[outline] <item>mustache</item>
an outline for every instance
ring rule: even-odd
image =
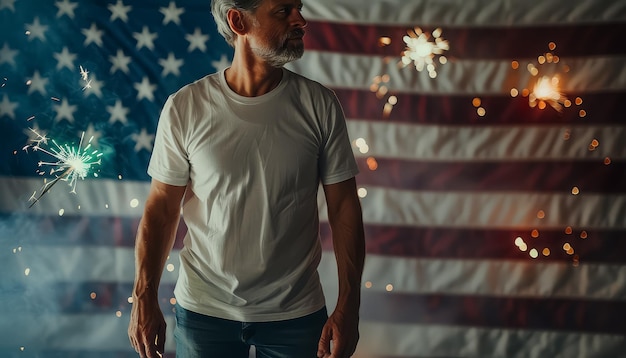
[[[299,28],[293,30],[288,33],[286,38],[289,39],[300,38],[304,36],[305,35],[305,31],[303,29]]]

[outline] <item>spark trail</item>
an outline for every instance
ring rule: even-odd
[[[66,181],[71,188],[70,193],[76,194],[76,186],[79,179],[83,180],[92,172],[94,167],[100,165],[102,153],[92,147],[91,143],[93,136],[88,140],[87,144],[83,149],[84,132],[82,133],[78,146],[62,145],[58,144],[54,139],[50,139],[53,145],[47,148],[43,145],[48,143],[49,138],[40,134],[35,130],[31,128],[30,130],[37,135],[37,139],[33,140],[34,144],[30,144],[22,148],[27,152],[29,148],[35,151],[40,151],[56,159],[56,161],[39,161],[38,167],[47,166],[51,167],[49,174],[56,176],[53,180],[44,184],[39,194],[34,193],[30,200],[33,200],[29,207],[31,207],[37,202],[56,184],[60,181]]]

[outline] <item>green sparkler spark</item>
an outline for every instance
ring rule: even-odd
[[[32,140],[35,143],[24,147],[24,151],[30,148],[34,151],[40,151],[47,154],[56,159],[56,161],[39,161],[38,167],[47,166],[51,167],[49,174],[56,176],[53,180],[44,184],[38,196],[33,195],[31,198],[32,202],[29,207],[31,207],[59,181],[66,181],[71,188],[70,193],[76,194],[76,186],[79,179],[84,180],[95,167],[101,164],[101,159],[102,153],[92,147],[93,136],[88,140],[87,144],[83,149],[84,132],[82,133],[78,146],[62,145],[58,144],[54,139],[50,140],[53,145],[49,148],[42,147],[42,144],[47,144],[49,139],[31,128],[30,130],[37,135],[37,139]]]

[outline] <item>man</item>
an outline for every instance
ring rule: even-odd
[[[231,67],[186,86],[168,99],[161,113],[153,152],[148,169],[152,182],[136,240],[136,271],[129,335],[133,347],[143,357],[156,357],[164,352],[165,322],[157,301],[157,291],[165,261],[173,244],[182,202],[184,219],[188,229],[180,255],[181,264],[176,289],[176,350],[179,357],[247,358],[251,344],[255,346],[257,357],[325,357],[340,358],[352,356],[357,346],[361,279],[365,251],[361,210],[354,178],[358,171],[351,149],[342,110],[334,94],[321,85],[282,68],[284,64],[302,56],[305,21],[301,14],[301,0],[212,0],[212,11],[220,32],[235,50]],[[328,317],[317,271],[321,256],[317,196],[320,181],[325,195],[339,275],[339,295],[335,310]]]

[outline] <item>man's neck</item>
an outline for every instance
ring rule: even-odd
[[[226,82],[233,91],[242,96],[249,97],[255,97],[263,95],[269,92],[278,86],[282,78],[282,68],[278,68],[270,66],[265,63],[260,63],[251,59],[245,59],[240,56],[238,57],[236,53],[231,66],[225,73]]]

